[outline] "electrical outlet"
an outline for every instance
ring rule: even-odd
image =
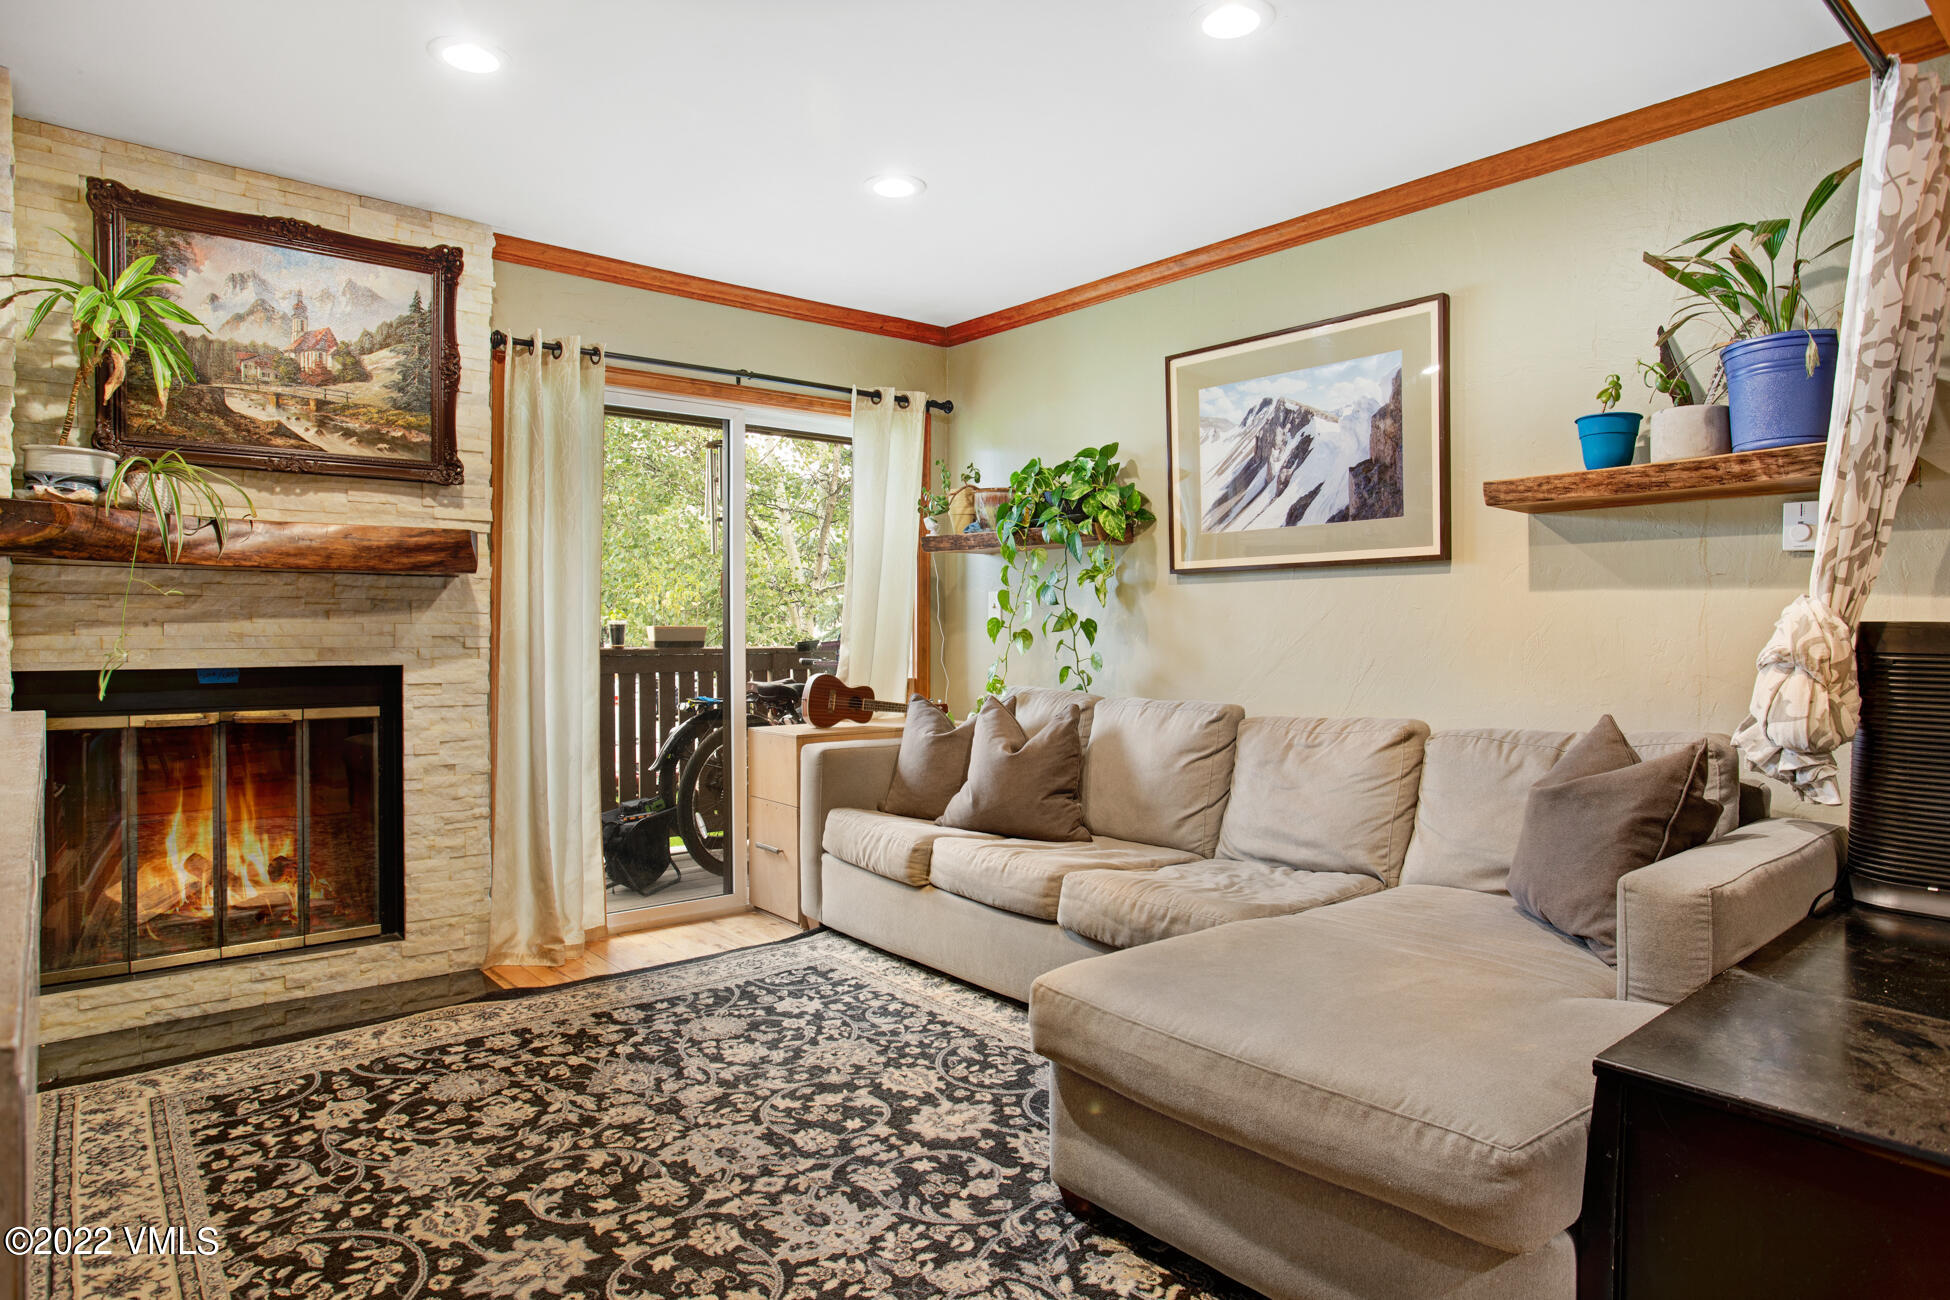
[[[1802,500],[1783,503],[1783,511],[1781,545],[1784,552],[1795,553],[1808,553],[1814,550],[1817,521],[1818,500]]]

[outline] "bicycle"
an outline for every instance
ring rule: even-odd
[[[647,895],[667,870],[682,873],[669,854],[669,838],[674,831],[694,863],[722,879],[727,869],[726,841],[730,790],[725,773],[728,739],[723,698],[699,695],[683,702],[677,726],[667,735],[654,760],[657,795],[628,802],[604,814],[604,861],[607,880]],[[793,681],[765,682],[747,682],[747,726],[765,726],[804,721],[800,711],[802,685]]]

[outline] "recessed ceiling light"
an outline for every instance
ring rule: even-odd
[[[465,39],[448,37],[437,39],[429,44],[429,51],[454,68],[480,76],[498,71],[503,65],[505,57],[493,47]]]
[[[868,183],[872,192],[884,198],[899,199],[914,197],[926,189],[925,183],[917,177],[904,174],[890,173],[874,177]]]
[[[1201,7],[1198,12],[1201,30],[1210,38],[1225,40],[1235,39],[1249,35],[1270,23],[1274,15],[1271,5],[1259,0],[1217,0]]]

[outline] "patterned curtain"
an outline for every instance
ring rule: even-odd
[[[1809,591],[1787,606],[1759,658],[1750,714],[1733,737],[1756,770],[1792,785],[1805,798],[1828,805],[1841,802],[1834,751],[1853,738],[1860,713],[1852,640],[1887,546],[1897,502],[1917,459],[1934,397],[1950,263],[1950,177],[1944,152],[1950,143],[1950,101],[1936,77],[1896,62],[1874,86],[1839,345],[1837,383],[1820,492],[1819,519]]]

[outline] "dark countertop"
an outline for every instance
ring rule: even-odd
[[[1597,1057],[1599,1067],[1702,1092],[1734,1104],[1940,1166],[1950,1167],[1950,922],[1857,908],[1801,924]]]

